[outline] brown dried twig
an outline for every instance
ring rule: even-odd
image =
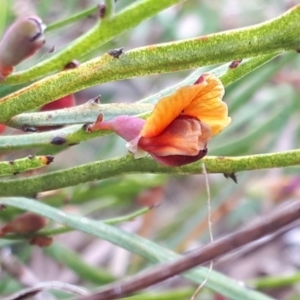
[[[43,291],[48,290],[58,290],[66,292],[83,296],[88,294],[88,291],[81,287],[61,282],[56,281],[53,281],[49,282],[42,282],[37,284],[33,287],[28,288],[17,292],[12,295],[9,296],[2,300],[17,300],[32,299],[31,297]]]
[[[300,218],[300,202],[294,202],[278,209],[260,218],[254,223],[245,228],[213,242],[201,248],[197,249],[183,257],[180,258],[175,261],[167,263],[154,267],[150,270],[139,275],[134,276],[127,280],[109,285],[87,296],[76,298],[79,300],[105,300],[118,299],[129,295],[142,289],[160,282],[201,264],[209,262],[216,258],[262,237],[278,230],[284,226]]]

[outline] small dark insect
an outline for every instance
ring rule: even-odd
[[[36,127],[24,125],[22,128],[23,131],[26,132],[37,132],[37,128]]]
[[[46,155],[47,160],[46,164],[48,165],[52,162],[54,161],[54,156],[50,155]]]
[[[106,5],[104,4],[99,4],[98,7],[99,11],[99,15],[102,20],[105,16],[106,10]]]
[[[67,141],[68,140],[62,137],[56,136],[58,137],[54,137],[51,141],[51,144],[56,145],[62,145],[66,143]]]
[[[123,51],[124,48],[121,48],[117,49],[109,50],[107,53],[115,58],[119,59],[118,58],[122,55],[121,54],[125,53]]]
[[[79,61],[75,60],[73,60],[71,61],[65,65],[63,69],[65,70],[77,68],[80,64]]]
[[[242,59],[238,59],[240,60],[235,60],[229,65],[229,69],[233,69],[237,68],[242,61]]]

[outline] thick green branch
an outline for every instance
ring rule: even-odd
[[[6,124],[13,127],[20,128],[26,126],[42,126],[67,125],[94,122],[99,114],[103,113],[106,120],[121,115],[135,115],[145,113],[152,110],[153,105],[160,99],[174,92],[180,87],[193,84],[203,72],[203,70],[199,69],[182,81],[173,86],[166,88],[158,93],[147,97],[137,103],[128,103],[124,104],[120,103],[104,104],[98,104],[92,100],[82,105],[66,109],[48,112],[26,113],[15,116]],[[237,68],[229,68],[230,64],[226,64],[220,67],[211,70],[210,72],[220,77],[223,84],[227,86],[241,78],[250,72],[263,65],[276,56],[276,54],[272,54],[268,55],[260,56],[242,61]],[[0,145],[2,144],[0,136]]]
[[[0,122],[5,123],[13,116],[25,111],[35,108],[66,95],[93,85],[109,81],[163,72],[168,72],[205,65],[209,65],[246,57],[268,53],[273,54],[277,51],[296,49],[300,43],[298,26],[300,14],[300,5],[278,18],[258,26],[210,35],[204,39],[200,38],[136,49],[128,52],[117,59],[107,54],[81,65],[77,68],[56,74],[22,89],[0,100],[0,107],[1,111]]]
[[[99,114],[104,114],[106,119],[110,119],[119,115],[136,115],[149,111],[153,108],[153,104],[140,103],[132,104],[121,104],[117,103],[109,104],[99,104],[92,100],[84,104],[76,107],[53,111],[25,114],[20,115],[12,119],[10,125],[22,128],[30,126],[41,126],[60,125],[79,123],[85,123],[94,122]],[[80,142],[109,134],[112,131],[100,131],[91,133],[87,133],[83,126],[84,125],[75,125],[55,130],[51,130],[47,132],[40,132],[29,134],[4,136],[0,136],[0,152],[12,151],[13,150],[38,148],[50,146],[57,147],[62,147],[71,146]]]
[[[172,93],[179,87],[191,84],[196,81],[203,71],[199,69],[182,81],[175,85],[167,88],[156,94],[150,96],[137,103],[131,104],[98,104],[94,101],[90,101],[80,106],[68,109],[60,110],[49,112],[31,113],[18,115],[12,118],[8,124],[14,127],[54,125],[94,122],[99,113],[103,113],[106,120],[121,114],[126,115],[134,115],[148,112],[158,100]],[[86,140],[105,135],[111,133],[108,131],[101,131],[91,134],[87,134],[82,128],[82,126],[73,126],[45,133],[36,133],[28,135],[8,136],[0,136],[0,151],[43,147],[49,146],[55,137],[63,138],[64,142],[57,146],[64,146],[75,144]],[[229,85],[276,56],[272,54],[244,60],[237,68],[231,69],[228,64],[221,66],[210,71],[217,76],[219,76],[225,86]]]
[[[101,69],[96,70],[95,66],[95,71],[86,73],[86,77],[82,78],[82,67],[86,68],[87,64],[86,64],[76,69],[63,72],[47,78],[22,89],[0,100],[0,108],[1,112],[0,119],[0,123],[7,123],[10,118],[25,111],[39,107],[46,103],[72,93],[83,88],[93,85],[95,81],[99,81],[100,79],[97,74]],[[223,66],[210,71],[218,76],[219,76],[225,86],[230,84],[239,79],[256,68],[267,62],[276,56],[277,52],[272,54],[260,56],[253,58],[244,60],[237,68],[229,68],[229,63]],[[198,78],[203,71],[199,69],[186,79],[179,83],[141,101],[144,103],[154,103],[161,98],[175,91],[178,87],[191,84]],[[117,62],[121,60],[113,59],[110,55],[105,55],[107,61]],[[102,80],[109,80],[109,76],[113,76],[112,69],[109,75],[102,75]],[[132,72],[138,72],[133,66]],[[79,77],[83,81],[77,80]]]
[[[120,59],[112,62],[108,61],[106,57],[99,58],[81,68],[82,74],[76,75],[73,80],[79,75],[77,83],[83,80],[89,81],[93,79],[87,73],[92,73],[96,70],[97,76],[103,77],[97,83],[156,73],[177,71],[207,65],[211,65],[254,56],[289,50],[296,50],[300,45],[300,25],[298,21],[300,16],[300,6],[298,5],[288,12],[277,18],[259,25],[205,36],[187,40],[151,46],[130,51]],[[70,61],[91,50],[95,45],[99,46],[99,40],[103,42],[125,30],[131,27],[160,10],[177,2],[173,0],[163,0],[159,1],[147,0],[137,3],[132,9],[126,10],[110,20],[103,20],[100,27],[96,26],[96,28],[62,51],[45,62],[43,62],[28,70],[14,75],[7,79],[7,83],[21,83],[25,81],[32,80],[55,70],[60,69]],[[146,6],[148,2],[152,2],[150,6]]]
[[[171,6],[180,2],[179,0],[141,0],[129,6],[112,18],[105,19],[100,22],[92,29],[59,52],[48,59],[39,63],[25,71],[19,72],[7,78],[6,82],[10,84],[17,84],[35,80],[50,73],[60,70],[62,70],[65,65],[74,59],[77,59],[97,48],[110,40],[116,36],[130,29],[135,27],[143,21],[155,15],[161,11]]]
[[[39,231],[33,234],[17,235],[19,234],[11,234],[5,235],[0,237],[0,239],[17,240],[27,239],[32,237],[35,236],[52,236],[62,234],[68,232],[75,230],[74,229],[70,227],[69,227],[64,226],[53,229],[48,229]],[[150,211],[154,207],[145,207],[130,214],[122,216],[104,220],[100,221],[104,223],[106,224],[113,225],[114,225],[130,221]]]
[[[71,168],[23,179],[9,180],[0,182],[0,196],[14,196],[12,195],[32,196],[39,192],[49,190],[72,186],[94,180],[99,180],[132,173],[148,173],[184,175],[189,174],[202,174],[202,169],[201,162],[205,163],[206,167],[208,173],[219,173],[230,174],[243,171],[284,167],[296,165],[300,164],[300,150],[288,151],[268,154],[234,157],[207,157],[198,162],[182,167],[172,168],[163,166],[157,163],[151,157],[145,157],[140,159],[136,159],[131,155],[116,159],[99,161]]]
[[[152,106],[160,99],[172,93],[179,87],[191,84],[204,72],[201,68],[193,73],[188,77],[174,86],[165,89],[140,101],[140,103],[130,104],[98,104],[94,101],[90,101],[80,106],[68,109],[46,112],[22,114],[12,118],[9,123],[9,125],[17,127],[53,125],[93,122],[99,113],[104,113],[105,119],[109,119],[117,115],[123,114],[134,115],[144,113],[151,110]],[[0,136],[0,151],[2,151],[43,147],[55,145],[51,147],[64,147],[78,143],[86,140],[105,135],[111,133],[107,131],[96,132],[92,134],[87,134],[82,128],[82,126],[72,126],[66,128],[42,133],[38,133],[14,136]],[[277,55],[271,54],[243,60],[237,68],[229,68],[229,63],[210,71],[216,75],[219,76],[225,86],[229,85],[270,60]],[[58,137],[59,143],[54,142]],[[19,105],[14,107],[18,109]]]

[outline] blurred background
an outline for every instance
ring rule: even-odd
[[[175,176],[134,174],[38,194],[40,200],[70,212],[101,220],[128,214],[144,206],[158,205],[146,214],[119,225],[123,229],[140,235],[172,250],[185,252],[209,242],[207,226],[207,193],[204,176]],[[300,85],[299,72],[300,62],[296,53],[289,53],[275,59],[227,88],[224,101],[228,103],[232,124],[209,144],[209,155],[226,155],[235,156],[289,150],[299,147],[299,95]],[[77,231],[55,236],[52,247],[42,248],[31,246],[25,241],[0,239],[0,295],[7,295],[26,286],[31,286],[40,281],[57,280],[79,285],[91,289],[127,275],[137,273],[149,265],[146,261],[105,241],[93,238]],[[255,24],[275,18],[299,2],[290,0],[281,1],[259,0],[246,1],[228,0],[194,0],[168,9],[84,57],[80,62],[92,59],[110,49],[121,47],[127,50],[152,44],[174,41]],[[298,200],[300,193],[299,167],[291,168],[245,172],[237,174],[238,185],[222,175],[209,175],[214,239],[230,233],[285,202]],[[300,226],[299,222],[281,230],[278,234],[269,236],[215,262],[214,269],[253,287],[262,286],[262,277],[291,276],[295,280],[274,287],[267,284],[264,291],[277,299],[300,299],[300,272]],[[155,75],[99,85],[74,94],[78,105],[100,94],[102,103],[117,102],[136,102],[184,79],[192,70],[182,72]],[[15,0],[10,2],[8,11],[1,20],[0,33],[18,16],[35,12],[48,25],[99,4],[99,1],[84,0],[44,1]],[[46,170],[56,170],[102,159],[107,159],[127,154],[124,141],[112,135],[82,143],[56,155],[55,162]],[[46,44],[42,52],[18,66],[17,70],[25,69],[40,60],[51,56],[50,49],[58,51],[91,28],[98,20],[98,14],[94,13],[83,20],[63,28],[46,32]],[[175,277],[150,289],[159,292],[177,289],[183,293],[175,299],[188,299],[196,286],[179,277]],[[3,224],[17,214],[17,210],[10,208],[0,212],[0,218]],[[204,288],[199,299],[226,299]],[[137,1],[117,0],[116,7],[118,11]],[[12,88],[0,87],[0,96],[10,93]],[[13,154],[21,157],[36,152],[30,150]],[[66,299],[66,295],[54,293],[55,299]],[[5,134],[14,134],[14,129],[7,129]],[[53,299],[48,293],[42,299]]]

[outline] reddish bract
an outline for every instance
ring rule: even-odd
[[[0,134],[1,134],[5,131],[6,127],[4,124],[0,124]]]
[[[41,107],[40,111],[49,111],[59,109],[67,108],[75,106],[75,99],[73,94],[69,95],[68,95],[61,98],[52,102],[48,103]]]

